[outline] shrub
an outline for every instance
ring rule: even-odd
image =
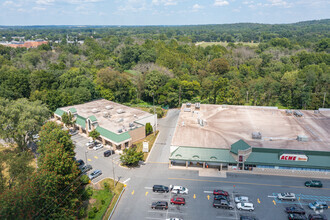
[[[80,209],[78,215],[78,219],[81,219],[85,217],[86,215],[86,210],[84,207]]]
[[[153,131],[153,129],[150,123],[146,123],[145,129],[146,133],[146,136],[152,133]]]
[[[98,212],[98,208],[94,206],[92,209],[94,213],[97,213]]]
[[[104,182],[104,189],[108,189],[106,190],[110,191],[110,184],[108,182]]]
[[[90,180],[88,176],[86,175],[82,175],[80,179],[82,183],[82,184],[87,185],[88,184]]]
[[[90,219],[94,219],[96,215],[94,211],[92,210],[88,212],[88,218]]]

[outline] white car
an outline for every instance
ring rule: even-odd
[[[236,205],[238,210],[241,210],[254,211],[254,207],[252,203],[248,203],[242,202],[241,203],[237,203],[237,205]]]
[[[170,191],[175,194],[188,194],[188,189],[184,187],[180,186],[176,186],[170,185]]]
[[[296,199],[296,197],[294,193],[279,193],[277,196],[278,199],[281,200],[288,200],[295,201]]]
[[[94,145],[93,150],[97,150],[103,148],[103,144],[99,144],[95,146]]]
[[[235,197],[234,201],[236,202],[234,203],[239,203],[244,202],[245,203],[249,202],[249,198],[245,196],[238,196],[236,197]]]
[[[92,141],[94,140],[87,142],[86,145],[87,147],[91,147],[95,145],[95,146],[99,143],[96,141]]]

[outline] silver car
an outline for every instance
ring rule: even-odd
[[[295,201],[296,199],[296,197],[294,193],[279,193],[277,196],[278,199],[281,200],[288,200]]]
[[[98,144],[92,148],[95,150],[97,150],[103,148],[103,144]]]

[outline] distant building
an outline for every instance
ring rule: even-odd
[[[11,42],[8,44],[5,45],[13,48],[37,48],[37,47],[42,45],[44,44],[48,44],[48,41],[38,40],[37,41],[33,41],[19,42],[15,41]]]

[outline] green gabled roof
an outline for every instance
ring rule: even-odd
[[[280,156],[278,152],[274,151],[267,151],[261,150],[263,151],[252,151],[252,152],[249,156],[245,162],[245,164],[256,165],[280,166],[289,167],[300,167],[318,169],[330,169],[330,155],[326,151],[323,155],[317,154],[309,154],[309,152],[304,152],[307,157],[308,157],[308,161],[294,161],[280,160],[279,157]],[[297,154],[297,151],[293,151],[291,152],[296,152]]]
[[[77,115],[76,120],[76,124],[85,129],[86,125],[86,118],[85,118],[81,116]]]
[[[231,152],[237,155],[239,150],[246,150],[252,147],[246,143],[246,142],[241,139],[240,140],[231,145],[231,147],[230,152]]]
[[[93,122],[97,121],[97,118],[93,115],[89,116],[88,118]]]
[[[206,148],[194,147],[190,147],[180,146],[171,154],[169,159],[172,160],[196,161],[207,162],[214,162],[233,163],[237,163],[234,159],[230,153],[228,149]]]
[[[61,115],[63,115],[65,111],[64,111],[61,109],[57,108],[55,112],[53,113],[55,114],[61,117],[63,116]]]
[[[73,107],[69,109],[71,113],[77,113],[77,110]]]
[[[100,134],[102,136],[117,143],[118,143],[122,142],[131,138],[131,137],[128,132],[120,133],[122,134],[117,134],[106,129],[99,126],[96,129]]]

